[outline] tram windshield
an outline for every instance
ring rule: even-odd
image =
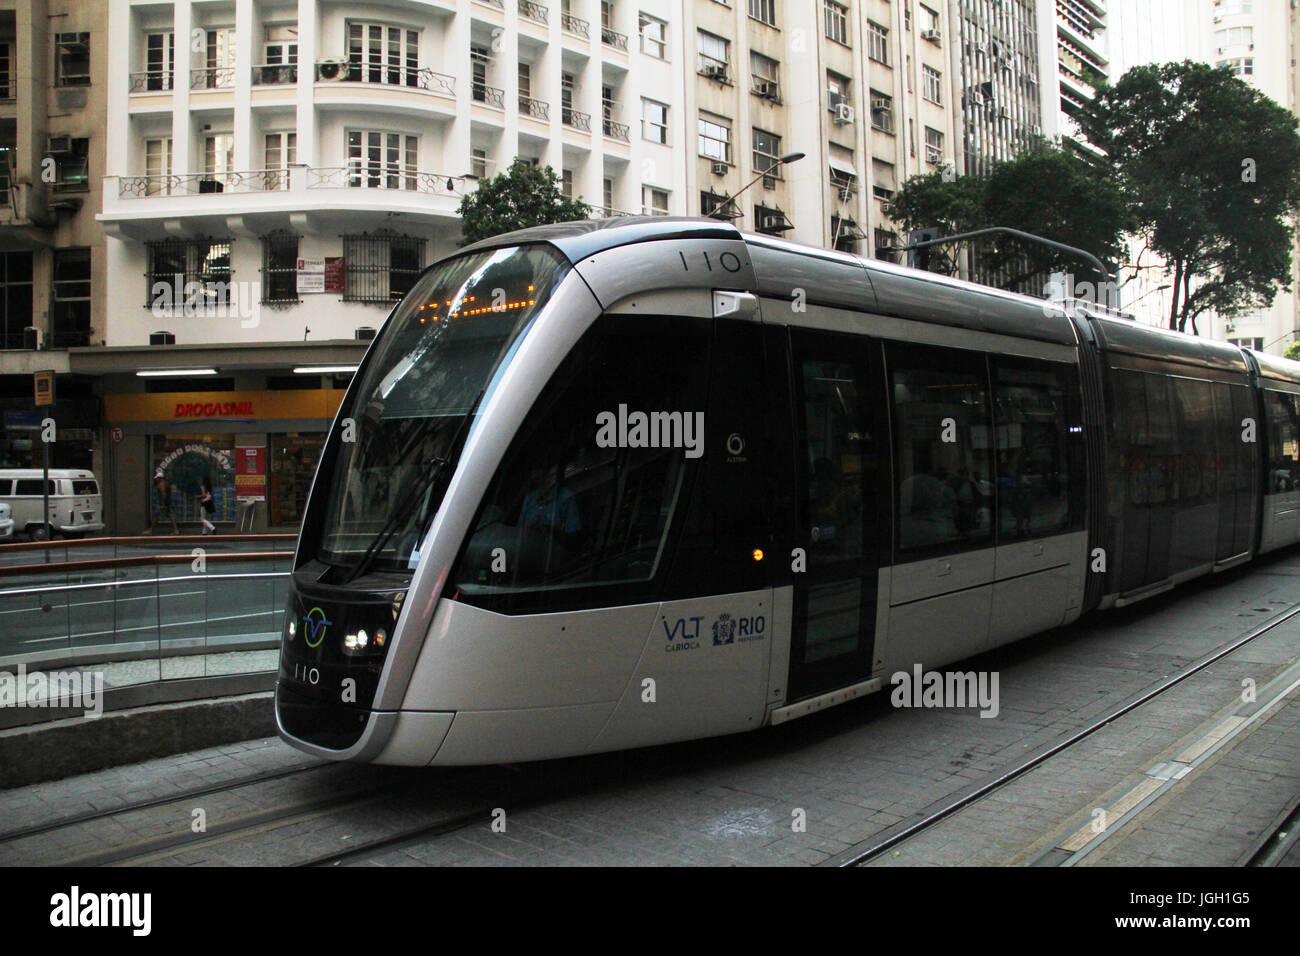
[[[328,492],[319,549],[322,562],[350,567],[353,577],[367,570],[402,571],[414,567],[419,542],[438,509],[473,416],[495,374],[507,363],[523,334],[569,267],[561,257],[546,245],[533,245],[492,250],[451,259],[423,276],[396,309],[361,372],[337,426],[344,431]]]

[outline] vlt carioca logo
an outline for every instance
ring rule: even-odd
[[[327,628],[333,622],[325,619],[325,613],[318,607],[313,607],[302,619],[304,623],[304,640],[308,647],[315,648],[321,643],[325,636]]]

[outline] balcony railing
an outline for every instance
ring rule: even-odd
[[[472,86],[473,101],[504,109],[505,97],[505,90],[481,83],[475,82]]]
[[[563,30],[569,33],[589,39],[590,38],[589,25],[588,21],[582,19],[567,13],[561,13],[561,22]]]
[[[603,121],[603,135],[624,142],[630,142],[629,131],[629,126],[605,117]]]
[[[633,215],[633,213],[615,208],[611,206],[592,206],[589,214],[589,218],[594,219],[599,219],[620,217]]]
[[[118,177],[118,198],[145,198],[210,194],[286,191],[298,184],[307,189],[328,188],[380,188],[431,194],[459,195],[465,192],[469,181],[464,177],[411,169],[399,164],[355,162],[347,166],[331,167],[299,167],[291,170],[275,169]]]
[[[519,0],[518,5],[519,15],[524,18],[538,23],[545,24],[549,22],[548,18],[549,12],[547,7],[532,0]]]
[[[215,89],[233,89],[235,85],[235,69],[231,67],[210,67],[190,70],[190,90]]]
[[[283,85],[297,83],[298,73],[296,64],[262,64],[253,66],[252,79],[253,85]]]
[[[562,109],[562,123],[567,126],[585,132],[591,132],[591,115],[566,107]]]
[[[625,35],[604,27],[602,29],[602,43],[624,51],[628,51],[628,37]]]
[[[455,97],[455,77],[425,68],[421,68],[354,63],[340,63],[336,61],[322,61],[316,64],[316,80],[346,83],[362,83],[380,86],[389,86],[424,90],[448,97]]]
[[[479,0],[477,1],[497,8],[504,9],[504,0]]]
[[[525,115],[540,120],[549,120],[549,104],[541,100],[521,95],[519,98],[519,111],[521,115]]]
[[[173,89],[174,81],[174,73],[170,70],[151,70],[130,73],[130,80],[129,93],[142,92],[169,91]]]
[[[10,205],[11,171],[13,167],[16,152],[10,147],[0,147],[0,207]]]

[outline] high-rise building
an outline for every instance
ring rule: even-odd
[[[1040,31],[1040,62],[1050,67],[1043,70],[1043,126],[1045,135],[1086,153],[1095,153],[1095,149],[1081,139],[1075,118],[1096,93],[1097,84],[1108,77],[1108,49],[1107,10],[1105,0],[1038,0]],[[1054,45],[1054,49],[1041,49],[1045,45]]]

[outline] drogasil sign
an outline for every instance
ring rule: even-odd
[[[254,418],[254,403],[250,401],[230,401],[228,402],[176,402],[174,408],[174,417],[179,420],[213,418]]]

